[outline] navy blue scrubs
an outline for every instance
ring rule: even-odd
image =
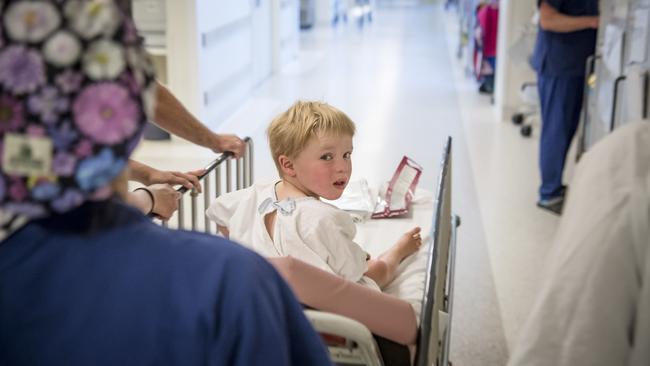
[[[539,191],[540,200],[548,200],[562,195],[562,176],[568,149],[577,129],[582,108],[586,59],[595,52],[596,30],[590,29],[566,33],[558,33],[544,30],[539,28],[532,64],[537,73],[542,122],[539,163],[542,181]],[[598,16],[598,0],[543,0],[549,5],[561,13],[571,16]]]
[[[232,242],[204,234],[168,230],[152,223],[137,211],[119,202],[88,203],[72,212],[30,223],[0,244],[0,366],[42,365],[121,365],[330,365],[328,354],[319,337],[312,328],[290,290],[273,268],[261,257]]]

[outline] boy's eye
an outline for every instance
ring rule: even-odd
[[[343,155],[344,159],[350,159],[351,157],[352,152],[351,154],[351,152],[347,152]]]
[[[333,159],[331,158],[333,158],[331,154],[325,154],[321,156],[320,159],[323,160],[328,161]]]

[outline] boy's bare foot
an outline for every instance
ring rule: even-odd
[[[365,274],[374,280],[381,288],[394,279],[397,267],[407,257],[414,253],[420,248],[422,241],[420,234],[420,227],[416,227],[403,234],[397,242],[387,251],[382,254],[375,260],[370,260],[368,270]]]
[[[418,227],[414,227],[414,228],[408,231],[400,238],[396,244],[397,249],[402,255],[402,260],[407,257],[414,253],[419,249],[422,244],[422,240],[420,232],[422,228]]]
[[[420,233],[421,229],[420,227],[416,227],[404,233],[396,243],[386,254],[391,259],[399,263],[409,256],[414,253],[419,249],[422,244],[422,241]]]

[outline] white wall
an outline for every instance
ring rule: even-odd
[[[166,40],[165,53],[167,57],[167,75],[168,85],[171,90],[192,113],[199,116],[201,111],[200,94],[198,83],[198,59],[187,55],[197,55],[199,47],[198,34],[195,27],[190,25],[196,25],[196,4],[192,1],[172,1],[166,1],[167,14],[173,15],[166,18]]]
[[[253,44],[252,21],[252,4],[248,1],[228,1],[216,2],[212,0],[196,0],[197,27],[199,42],[199,48],[197,54],[201,111],[202,120],[212,127],[216,127],[222,121],[245,99],[253,86]]]
[[[273,59],[273,70],[277,72],[285,65],[296,58],[298,54],[299,40],[299,0],[272,0],[273,24],[273,35],[272,39]]]
[[[527,63],[523,63],[518,60],[513,60],[510,53],[513,46],[523,33],[523,27],[529,24],[536,8],[536,1],[510,0],[501,0],[500,4],[497,64],[495,87],[495,103],[497,114],[497,118],[501,121],[509,119],[512,113],[522,104],[519,94],[521,85],[525,82],[535,81],[536,77],[534,72]]]
[[[151,45],[156,44],[150,51],[164,58],[159,64],[166,68],[166,81],[173,93],[204,123],[214,129],[242,104],[254,87],[270,76],[273,70],[278,70],[286,63],[297,57],[299,36],[298,0],[225,0],[221,1],[207,0],[133,0],[136,23]]]
[[[254,84],[258,85],[271,75],[272,69],[272,5],[270,0],[254,0],[253,5],[252,25],[253,43],[253,72]]]

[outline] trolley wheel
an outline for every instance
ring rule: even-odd
[[[516,125],[520,125],[524,122],[525,118],[525,117],[523,113],[516,113],[512,115],[511,119],[512,123]]]
[[[523,137],[530,137],[532,133],[532,126],[528,125],[525,125],[521,126],[520,132]]]

